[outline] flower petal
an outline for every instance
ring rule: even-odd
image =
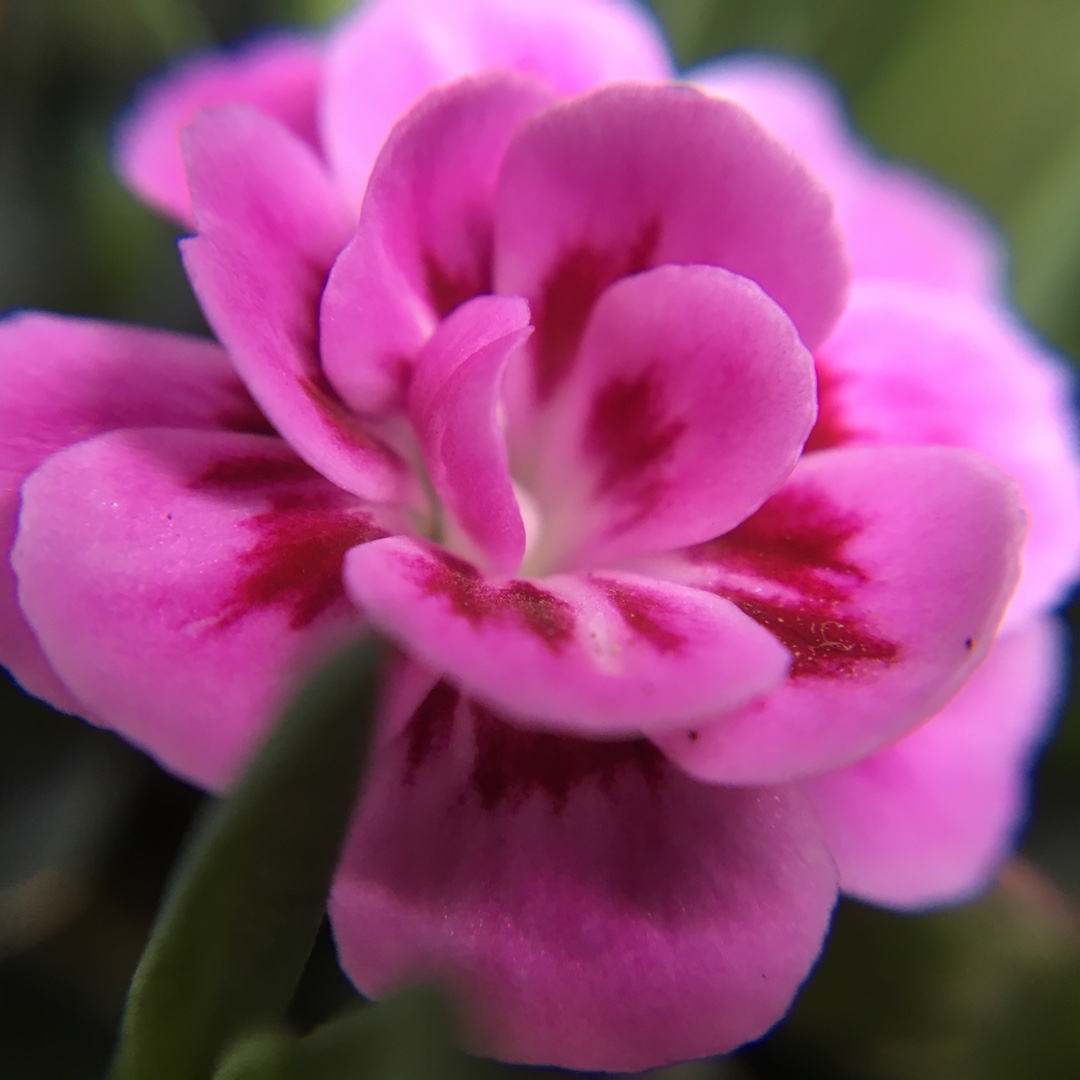
[[[181,148],[180,134],[202,109],[233,103],[245,103],[278,120],[313,147],[317,147],[317,94],[323,50],[312,39],[281,35],[256,41],[233,53],[217,52],[189,59],[163,76],[143,85],[118,131],[115,155],[118,174],[138,197],[187,226],[194,222]]]
[[[446,318],[421,354],[410,392],[410,415],[420,442],[433,488],[468,543],[467,548],[488,571],[511,574],[520,566],[526,547],[525,527],[511,480],[505,440],[498,416],[503,369],[530,333],[528,305],[518,298],[486,296],[469,301]]]
[[[809,780],[803,785],[820,813],[846,891],[869,902],[899,908],[914,908],[964,900],[983,888],[1015,844],[1016,833],[1026,810],[1029,770],[1034,749],[1047,734],[1048,722],[1061,695],[1064,656],[1059,626],[1043,621],[1009,632],[997,639],[986,659],[952,701],[931,720],[887,749],[846,769]]]
[[[491,291],[491,233],[495,182],[507,143],[518,124],[551,99],[552,93],[534,80],[503,72],[460,81],[429,95],[395,128],[373,172],[356,234],[335,263],[322,300],[321,349],[324,371],[341,396],[361,413],[377,413],[401,404],[414,357],[441,318],[465,299]]]
[[[846,292],[847,264],[828,193],[798,160],[740,108],[685,87],[630,85],[607,87],[545,110],[521,126],[508,149],[498,188],[495,231],[495,289],[528,298],[535,321],[533,389],[540,402],[548,402],[569,375],[591,307],[602,291],[619,277],[666,263],[695,263],[719,266],[755,281],[789,316],[810,349],[820,343],[840,313]]]
[[[772,631],[793,652],[792,674],[783,686],[741,710],[664,742],[664,749],[694,775],[719,782],[756,783],[790,779],[847,765],[886,745],[940,708],[965,680],[990,645],[1016,581],[1025,521],[1015,485],[975,453],[947,448],[839,449],[805,457],[783,489],[738,530],[685,553],[681,579],[717,591]]]
[[[328,484],[278,439],[238,434],[148,429],[109,433],[54,455],[27,480],[19,534],[13,557],[23,609],[57,672],[99,720],[149,750],[172,770],[196,782],[218,787],[228,780],[307,665],[329,645],[360,628],[361,618],[342,592],[341,567],[346,549],[384,535],[388,517]]]
[[[562,575],[536,580],[484,579],[473,566],[432,545],[408,537],[392,537],[351,551],[346,561],[346,582],[352,598],[379,628],[432,670],[448,672],[463,688],[534,725],[611,736],[672,729],[687,720],[741,705],[782,681],[791,658],[775,638],[729,602],[702,591],[628,574]]]
[[[669,79],[673,73],[659,29],[637,5],[615,0],[375,0],[365,5],[334,34],[328,54],[322,116],[324,137],[341,187],[351,205],[359,207],[370,170],[393,124],[428,90],[469,74],[492,69],[509,69],[541,78],[561,94],[573,94],[618,79]]]
[[[645,742],[595,742],[521,729],[439,681],[416,707],[408,727],[377,759],[331,896],[330,913],[342,964],[363,993],[379,995],[421,977],[448,983],[471,1023],[472,1048],[498,1058],[584,1070],[627,1071],[723,1052],[758,1036],[780,1018],[820,949],[835,894],[835,873],[817,826],[796,788],[742,789],[699,784],[676,770]]]
[[[393,453],[357,422],[326,383],[318,361],[318,319],[320,296],[332,261],[348,237],[348,226],[328,177],[308,147],[276,122],[244,106],[228,106],[203,115],[187,132],[189,177],[200,236],[182,243],[185,265],[208,319],[254,397],[287,440],[313,466],[338,485],[365,498],[392,503],[408,492],[408,475]]]
[[[797,461],[816,414],[814,363],[786,314],[752,282],[713,266],[665,266],[618,281],[601,295],[589,320],[566,390],[537,428],[538,454],[533,471],[517,470],[544,510],[541,565],[560,568],[602,566],[627,556],[682,547],[727,532],[760,506],[786,479]]]
[[[777,136],[797,151],[830,188],[848,247],[854,280],[902,281],[990,298],[996,297],[1004,279],[1003,248],[994,230],[969,204],[915,171],[880,161],[850,131],[838,95],[826,81],[804,66],[763,56],[744,56],[707,64],[689,71],[685,78],[713,94],[742,104]]]
[[[25,478],[53,452],[103,432],[120,427],[158,425],[259,431],[266,423],[219,347],[210,342],[162,332],[28,312],[0,322],[0,382],[5,390],[0,398],[0,551],[9,552],[14,541],[20,500],[19,490]],[[66,711],[78,713],[85,709],[56,677],[19,609],[14,575],[6,558],[0,566],[0,658],[25,689]]]
[[[982,303],[903,286],[876,285],[857,288],[836,331],[818,352],[817,361],[822,378],[821,417],[809,446],[897,443],[964,446],[975,449],[1019,482],[1032,523],[1023,554],[1024,573],[1008,614],[1012,626],[1061,603],[1080,571],[1080,454],[1074,429],[1073,406],[1074,382],[1064,364],[1048,354],[1028,333]]]

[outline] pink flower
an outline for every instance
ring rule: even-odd
[[[182,257],[220,343],[43,315],[16,316],[0,327],[2,515],[12,556],[0,590],[0,655],[28,690],[142,744],[168,768],[211,788],[228,783],[299,674],[334,641],[371,625],[401,647],[382,702],[376,759],[330,904],[345,969],[366,994],[427,974],[450,981],[467,1005],[479,1049],[514,1060],[623,1071],[728,1050],[762,1033],[783,1014],[818,953],[838,890],[901,908],[956,900],[980,889],[1008,849],[1023,805],[1023,774],[1057,691],[1058,647],[1051,612],[1077,573],[1080,503],[1064,376],[1004,311],[993,237],[945,195],[854,146],[827,91],[807,74],[759,59],[689,73],[708,93],[674,84],[663,44],[638,10],[612,0],[375,0],[318,43],[283,38],[183,66],[146,92],[120,137],[120,170],[145,198],[196,228]]]

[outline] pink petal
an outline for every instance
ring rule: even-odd
[[[470,692],[535,725],[610,736],[667,730],[690,719],[739,706],[783,680],[790,658],[774,637],[728,602],[702,591],[629,574],[561,575],[535,580],[486,579],[471,565],[433,545],[407,537],[392,537],[352,551],[346,561],[346,582],[352,598],[378,627],[429,668],[446,672]]]
[[[1009,611],[1010,624],[1018,624],[1063,602],[1080,570],[1080,456],[1074,428],[1073,382],[1062,362],[1049,355],[1030,335],[1001,314],[977,302],[892,284],[857,288],[841,322],[817,355],[822,378],[821,421],[809,444],[811,448],[830,445],[898,443],[964,446],[977,450],[1020,483],[1031,521],[1021,583]]]
[[[364,994],[380,995],[423,976],[447,983],[464,1007],[474,1050],[504,1059],[588,1070],[628,1071],[723,1052],[760,1035],[781,1017],[819,950],[835,894],[835,873],[814,819],[795,788],[741,789],[698,784],[672,767],[645,742],[595,742],[519,729],[440,681],[416,706],[406,731],[385,748],[374,766],[331,898],[330,913],[343,966]]]
[[[1047,734],[1048,722],[1060,698],[1064,658],[1059,626],[1038,622],[1003,635],[965,686],[939,714],[896,744],[847,769],[809,780],[804,786],[821,815],[845,891],[871,902],[904,909],[958,901],[983,889],[1013,846],[1026,809],[1030,765],[1034,750]]]
[[[461,81],[431,94],[398,125],[380,157],[367,192],[357,232],[333,268],[323,299],[321,346],[324,370],[334,387],[358,412],[375,413],[401,404],[413,359],[439,320],[465,299],[491,291],[491,222],[495,183],[508,140],[522,121],[551,99],[551,92],[533,79],[499,73]]]
[[[13,557],[23,610],[58,673],[99,720],[145,748],[172,770],[198,783],[219,787],[230,778],[302,671],[330,645],[361,627],[360,617],[343,593],[340,568],[347,549],[382,535],[394,523],[313,473],[281,440],[239,434],[149,429],[109,433],[54,455],[27,480],[19,534]]]
[[[508,69],[541,78],[562,94],[574,94],[611,81],[627,79],[654,80],[672,77],[665,46],[655,25],[636,5],[616,0],[376,0],[366,4],[334,34],[329,51],[322,114],[324,137],[342,189],[351,205],[359,207],[370,170],[393,124],[428,90],[463,76],[485,70]]]
[[[403,497],[409,491],[407,472],[389,449],[361,426],[326,383],[318,361],[318,317],[321,294],[332,261],[348,237],[348,226],[328,177],[310,150],[279,124],[244,106],[230,106],[203,115],[187,132],[189,176],[200,236],[182,243],[185,266],[208,319],[252,393],[276,427],[304,459],[338,485],[365,498],[389,502]]]
[[[902,281],[987,297],[997,296],[1004,274],[1001,243],[993,229],[965,202],[919,173],[881,161],[851,132],[838,96],[824,79],[801,65],[762,56],[746,56],[708,64],[687,73],[688,80],[717,96],[740,103],[777,136],[793,148],[822,179],[836,200],[836,210],[848,247],[854,280]]]
[[[471,300],[451,314],[440,326],[419,359],[410,394],[410,414],[422,448],[432,487],[482,565],[496,573],[513,573],[521,563],[526,547],[526,532],[511,480],[505,440],[498,416],[503,369],[530,332],[528,307],[520,298],[485,296]]]
[[[9,552],[15,537],[20,498],[18,492],[25,478],[52,453],[100,433],[120,427],[159,425],[210,429],[258,430],[267,424],[228,363],[227,355],[213,343],[161,332],[41,314],[23,314],[0,322],[0,381],[5,389],[0,399],[0,551]],[[26,690],[71,713],[85,709],[59,681],[18,607],[14,574],[5,558],[0,568],[0,658]]]
[[[618,281],[598,298],[563,395],[539,427],[532,490],[546,513],[541,548],[544,565],[573,568],[610,565],[614,559],[696,543],[728,531],[759,507],[786,479],[797,461],[816,414],[814,364],[785,313],[752,282],[712,266],[665,266]]]
[[[143,200],[187,226],[194,222],[181,149],[180,134],[202,109],[233,103],[247,103],[281,122],[313,147],[318,147],[316,98],[321,67],[321,48],[313,41],[299,37],[281,36],[260,40],[232,53],[210,53],[186,61],[168,73],[144,85],[117,132],[116,167],[122,179]]]
[[[847,765],[886,745],[940,708],[965,680],[988,649],[1016,581],[1025,521],[1014,484],[974,453],[948,448],[882,448],[835,450],[805,457],[783,489],[738,530],[685,554],[689,566],[678,578],[717,591],[772,631],[793,653],[792,675],[783,686],[741,710],[664,742],[664,749],[694,775],[720,782],[755,783],[790,779]]]
[[[666,263],[715,264],[754,281],[785,310],[811,349],[826,335],[841,311],[847,284],[846,261],[827,193],[793,156],[739,107],[678,86],[618,85],[545,109],[520,127],[509,147],[497,193],[495,236],[495,291],[528,297],[536,325],[534,389],[541,403],[551,398],[569,374],[592,304],[616,278]]]

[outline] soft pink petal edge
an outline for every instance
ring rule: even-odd
[[[983,890],[1013,847],[1026,810],[1033,755],[1045,737],[1061,695],[1065,668],[1062,627],[1053,621],[1041,621],[1004,633],[969,681],[940,713],[892,746],[847,769],[805,781],[804,788],[820,814],[841,874],[841,887],[852,896],[884,906],[906,909],[963,901]]]
[[[162,425],[206,429],[256,429],[264,421],[231,367],[224,352],[211,342],[158,331],[40,313],[22,313],[0,321],[0,381],[5,389],[0,402],[0,549],[9,554],[15,540],[22,482],[52,453],[105,431],[132,426]],[[83,714],[87,710],[60,681],[18,606],[16,579],[6,556],[0,569],[0,659],[25,689],[65,711]]]
[[[317,148],[317,99],[322,61],[322,47],[314,39],[282,35],[247,43],[232,52],[221,51],[192,58],[142,86],[117,130],[114,154],[116,170],[136,196],[187,227],[194,223],[181,146],[181,133],[202,109],[233,103],[246,103],[279,120],[312,146]]]

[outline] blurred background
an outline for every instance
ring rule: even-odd
[[[915,162],[968,196],[1001,227],[1011,242],[1014,291],[1025,318],[1066,357],[1080,358],[1080,2],[1064,0],[653,0],[682,63],[743,47],[766,47],[809,59],[836,79],[847,95],[854,123],[884,154]],[[725,1061],[667,1071],[672,1080],[786,1077],[873,1080],[1075,1079],[1080,1066],[1080,708],[1071,696],[1054,741],[1041,759],[1022,857],[986,899],[959,910],[909,918],[844,903],[826,955],[788,1020],[763,1042]],[[346,5],[332,0],[0,0],[0,308],[37,307],[197,332],[206,330],[178,265],[172,228],[136,203],[111,175],[109,156],[113,120],[141,78],[191,49],[236,40],[265,25],[322,24]],[[112,737],[27,699],[7,680],[0,687],[0,1075],[6,1080],[102,1077],[127,984],[146,937],[169,866],[202,797]],[[295,1008],[298,1025],[314,1022],[349,992],[323,939]],[[556,1074],[493,1066],[489,1075],[535,1077]]]

